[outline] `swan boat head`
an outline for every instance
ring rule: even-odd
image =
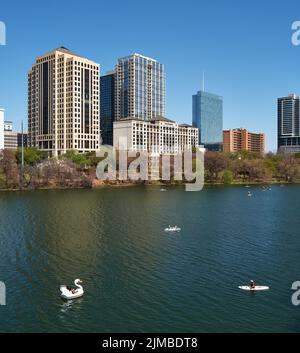
[[[81,284],[84,282],[79,279],[75,279],[74,283],[76,287],[77,285],[78,288],[82,288]]]

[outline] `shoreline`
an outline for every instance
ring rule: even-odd
[[[156,181],[155,183],[136,183],[132,182],[128,183],[107,183],[99,184],[95,186],[87,187],[53,187],[27,188],[12,188],[0,189],[0,192],[6,192],[11,191],[15,192],[26,191],[53,190],[85,190],[89,189],[91,190],[107,188],[117,189],[122,188],[142,187],[146,186],[169,187],[180,187],[185,186],[186,183],[182,182],[178,183],[165,183]],[[225,187],[236,186],[256,186],[285,185],[283,186],[292,185],[300,185],[300,182],[273,181],[268,182],[233,182],[229,184],[218,182],[206,182],[203,187],[216,186],[221,186]]]

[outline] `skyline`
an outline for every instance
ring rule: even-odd
[[[79,18],[80,8],[76,3],[62,3],[57,8],[61,10],[53,13],[57,0],[43,10],[28,4],[37,4],[36,0],[16,5],[12,3],[3,5],[0,20],[6,24],[7,36],[7,46],[0,46],[0,72],[2,84],[0,88],[0,106],[6,110],[6,119],[13,120],[17,131],[22,119],[27,122],[27,73],[36,57],[62,45],[84,57],[99,63],[101,76],[114,68],[118,59],[136,52],[155,59],[165,65],[167,78],[166,97],[166,116],[180,123],[192,123],[192,95],[201,90],[203,73],[205,72],[205,91],[224,96],[224,129],[243,127],[254,132],[265,132],[267,137],[267,150],[276,150],[277,122],[277,98],[286,96],[290,93],[300,94],[300,76],[297,70],[297,64],[300,48],[292,45],[292,23],[298,19],[296,1],[289,1],[289,5],[279,10],[270,7],[267,1],[263,3],[255,1],[248,5],[232,1],[228,4],[210,4],[187,1],[185,7],[172,4],[169,0],[162,4],[157,1],[152,1],[152,7],[159,9],[149,18],[143,15],[146,10],[145,5],[132,1],[126,5],[119,3],[119,11],[115,11],[115,6],[103,2],[87,1],[86,6],[93,9],[87,18]],[[231,13],[224,18],[222,13],[231,4]],[[48,9],[53,15],[46,18],[41,14]],[[30,14],[32,20],[30,24],[26,22]],[[178,25],[184,20],[185,27]],[[82,24],[78,28],[78,18]]]

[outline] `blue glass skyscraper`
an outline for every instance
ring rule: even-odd
[[[100,122],[101,132],[102,144],[109,145],[113,146],[113,123],[115,120],[115,72],[113,71],[108,73],[100,78]]]
[[[196,95],[193,95],[193,126],[199,128],[199,144],[204,145],[207,150],[216,151],[222,151],[223,139],[223,97],[203,91],[199,91]]]

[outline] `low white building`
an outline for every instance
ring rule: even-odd
[[[13,149],[13,150],[18,148],[18,133],[16,132],[9,131],[5,131],[4,134],[4,148],[7,149]]]
[[[4,131],[11,132],[13,131],[13,125],[12,121],[5,121],[4,119]]]
[[[192,150],[193,147],[197,147],[199,143],[198,138],[199,134],[198,129],[186,124],[178,124],[173,121],[163,117],[159,117],[148,121],[132,118],[122,119],[114,122],[113,129],[113,135],[114,147],[117,149],[124,149],[123,142],[125,137],[127,140],[127,150],[132,151],[146,151],[155,154],[176,154],[181,153],[186,150]]]
[[[12,121],[4,121],[4,148],[7,149],[13,149],[13,150],[18,148],[18,133],[13,131],[13,125]]]
[[[0,150],[3,149],[4,149],[4,109],[1,109],[0,107]]]

